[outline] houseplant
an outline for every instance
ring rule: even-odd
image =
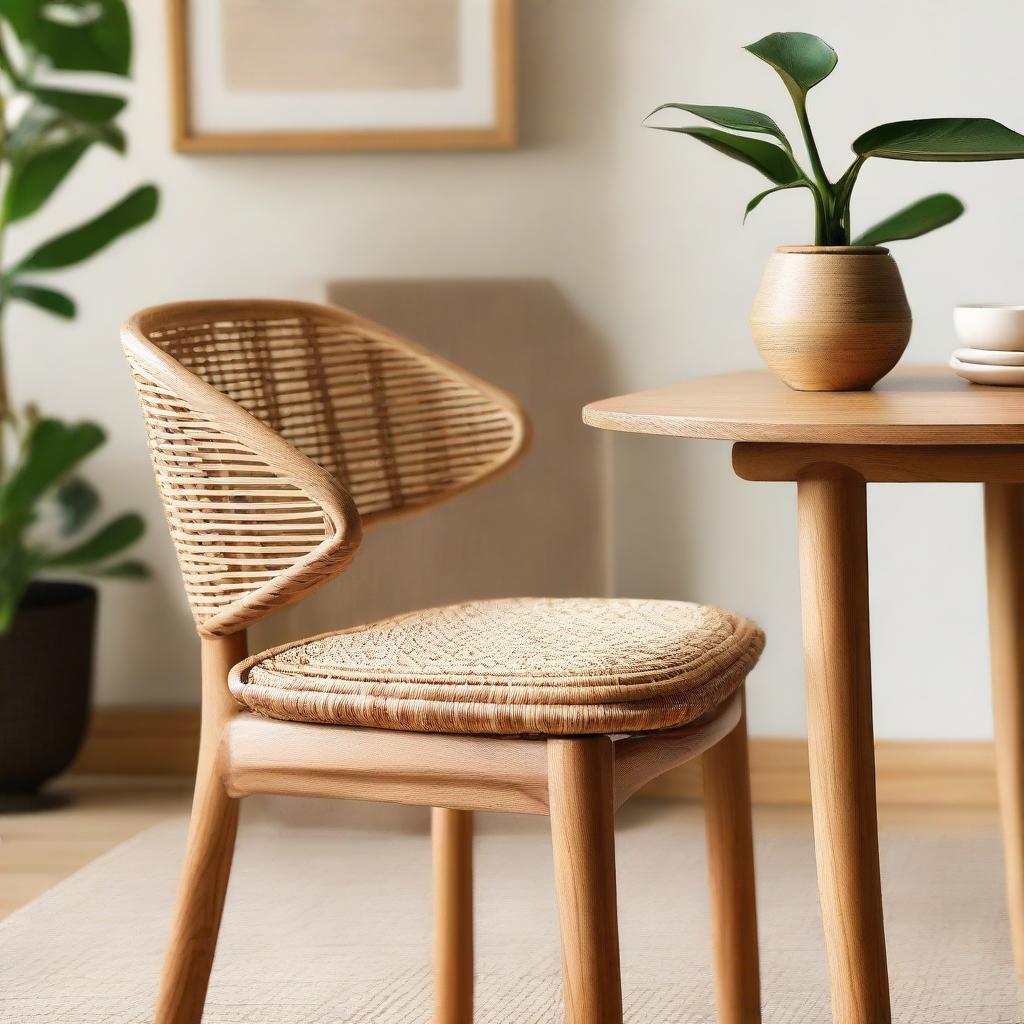
[[[98,492],[79,473],[80,465],[105,439],[96,423],[66,423],[12,403],[5,372],[0,331],[0,801],[10,806],[68,765],[80,746],[88,710],[96,594],[92,586],[36,578],[51,573],[139,578],[147,572],[142,562],[120,557],[140,537],[144,526],[138,514],[119,515],[97,528],[91,525],[101,501]],[[125,153],[125,136],[115,121],[127,103],[123,97],[60,82],[62,72],[86,72],[125,77],[130,70],[131,26],[124,0],[81,0],[57,4],[33,0],[6,0],[0,10],[0,160],[4,185],[0,202],[0,252],[6,252],[7,234],[39,211],[93,146]],[[47,274],[78,264],[154,216],[157,206],[156,188],[143,185],[89,221],[38,244],[0,268],[0,319],[12,302],[27,303],[59,318],[72,319],[77,311],[72,297],[41,282]]]
[[[793,101],[811,172],[805,171],[783,129],[767,114],[743,108],[676,103],[663,104],[651,114],[670,108],[691,113],[719,127],[649,126],[689,136],[760,171],[772,184],[747,203],[747,216],[768,196],[786,189],[805,189],[814,203],[814,246],[783,246],[771,257],[754,306],[751,328],[764,361],[788,384],[797,390],[852,390],[869,388],[897,363],[910,337],[911,317],[897,266],[881,243],[920,236],[955,220],[965,209],[957,198],[944,193],[929,196],[897,212],[858,235],[851,228],[852,196],[863,167],[870,158],[918,161],[980,161],[1024,158],[1024,137],[995,121],[983,118],[932,118],[883,124],[860,135],[852,144],[854,159],[835,181],[828,177],[816,144],[807,111],[807,93],[835,70],[837,53],[824,40],[804,32],[774,33],[744,48],[777,71]]]

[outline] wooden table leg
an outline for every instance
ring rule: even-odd
[[[817,871],[830,975],[833,1015],[836,1024],[890,1024],[891,1018],[881,897],[875,788],[868,609],[866,490],[863,478],[845,466],[825,464],[810,467],[798,480],[798,512],[809,748]]]
[[[1018,975],[1024,979],[1024,484],[985,484],[985,518],[993,703],[998,789],[1002,823],[1009,916]]]

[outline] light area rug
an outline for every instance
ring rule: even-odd
[[[333,819],[315,809],[316,801],[250,801],[246,809],[204,1024],[426,1024],[431,1020],[429,839],[424,811],[339,804]],[[185,822],[173,821],[155,827],[109,853],[0,925],[0,1020],[7,1024],[139,1024],[149,1021],[184,840]],[[998,834],[987,821],[944,830],[920,824],[882,829],[883,870],[895,1021],[905,1024],[1022,1024],[1024,1003],[1014,975],[1005,909]],[[621,939],[627,1021],[637,1024],[710,1024],[714,1019],[702,821],[699,807],[636,800],[621,812],[617,837]],[[543,819],[480,815],[476,848],[478,1024],[539,1024],[561,1021],[560,972],[550,847]],[[805,814],[767,808],[756,815],[765,1015],[767,1024],[826,1024],[831,1021],[809,823]]]

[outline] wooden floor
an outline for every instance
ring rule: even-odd
[[[107,776],[69,776],[52,786],[54,792],[68,795],[70,803],[58,809],[27,814],[0,814],[0,920],[99,856],[152,825],[173,816],[188,812],[192,787],[188,778],[138,778]],[[909,824],[926,829],[952,830],[958,827],[997,826],[997,811],[990,807],[909,807],[883,807],[880,812],[881,824]],[[810,812],[805,806],[775,810],[792,816],[796,824],[810,828]]]
[[[94,859],[150,826],[177,814],[188,812],[192,785],[188,779],[168,779],[76,776],[63,779],[52,786],[52,792],[69,797],[68,805],[52,810],[20,814],[0,814],[0,920],[41,894]]]

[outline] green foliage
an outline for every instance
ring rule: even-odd
[[[84,479],[72,476],[57,488],[55,495],[61,514],[61,535],[69,536],[82,527],[99,507],[100,497],[95,488]]]
[[[736,135],[705,127],[681,127],[655,126],[660,130],[689,135],[722,153],[757,169],[772,181],[781,184],[793,182],[801,176],[801,172],[788,152],[768,142]]]
[[[932,195],[911,204],[877,224],[853,240],[855,245],[877,245],[890,241],[917,237],[954,221],[965,211],[961,201],[946,192]]]
[[[40,286],[27,284],[9,283],[5,290],[5,297],[28,303],[53,314],[70,320],[75,317],[77,310],[73,299],[64,293],[57,290]]]
[[[130,20],[124,0],[63,0],[59,3],[46,0],[4,0],[0,12],[26,50],[47,59],[54,69],[68,71],[102,72],[122,76],[129,75],[132,49]]]
[[[124,155],[127,141],[116,120],[126,106],[125,97],[111,93],[109,76],[96,88],[79,87],[83,72],[126,77],[130,71],[132,48],[131,26],[125,0],[0,0],[0,162],[4,184],[0,205],[0,251],[7,252],[6,233],[40,211],[94,147]],[[142,579],[148,571],[139,560],[121,557],[141,536],[145,525],[136,513],[122,514],[95,528],[91,527],[101,505],[100,493],[79,474],[81,463],[105,442],[103,430],[95,423],[68,423],[29,411],[20,415],[10,403],[0,350],[0,633],[9,627],[28,584],[36,574],[51,570],[127,579]],[[159,194],[151,184],[135,189],[86,222],[28,247],[22,256],[0,269],[0,316],[11,301],[22,302],[66,320],[76,316],[76,304],[68,294],[30,279],[35,275],[53,273],[85,261],[156,215]],[[76,72],[66,88],[60,72]],[[20,111],[13,123],[9,112]]]
[[[691,136],[761,172],[775,186],[759,193],[748,203],[744,219],[770,194],[802,186],[811,192],[815,209],[815,245],[850,245],[850,211],[852,195],[862,167],[869,158],[941,162],[1006,160],[1024,158],[1024,136],[988,118],[935,118],[887,123],[867,131],[855,140],[852,147],[856,158],[835,182],[826,175],[811,127],[806,107],[808,91],[830,75],[839,61],[833,48],[818,37],[802,32],[774,33],[744,48],[777,71],[790,95],[807,151],[810,175],[800,166],[784,133],[770,116],[744,108],[674,103],[661,104],[653,113],[668,109],[683,110],[732,131],[658,125],[648,126]],[[949,194],[937,194],[918,201],[885,219],[857,239],[857,245],[917,237],[953,221],[965,211],[962,202]],[[770,135],[776,142],[747,138],[749,134]]]
[[[897,122],[881,125],[861,135],[853,144],[853,151],[863,158],[874,157],[902,160],[944,162],[983,161],[1017,159],[1024,157],[1024,137],[996,121],[983,118],[934,118],[921,120]]]
[[[768,134],[779,140],[787,150],[792,151],[789,141],[775,121],[768,116],[759,112],[743,108],[673,103],[665,103],[656,108],[648,117],[667,109],[676,109],[686,111],[722,127],[744,132]]]
[[[833,48],[818,37],[806,33],[789,32],[771,34],[743,48],[775,69],[792,95],[805,97],[807,92],[831,74],[839,60]]]
[[[88,259],[122,235],[145,223],[155,215],[158,202],[158,191],[152,186],[142,186],[92,220],[52,239],[33,250],[8,272],[9,277],[16,278],[26,272],[62,269]]]
[[[114,561],[144,534],[143,520],[135,513],[118,516],[76,543],[75,535],[90,524],[100,505],[99,495],[88,483],[73,475],[83,461],[105,442],[105,434],[95,423],[70,424],[44,417],[31,425],[14,466],[0,489],[0,632],[9,627],[24,592],[34,575],[47,570],[71,568],[86,575],[113,576],[138,579],[148,574],[145,565],[136,561]],[[51,505],[60,522],[60,529],[46,529],[46,513]]]

